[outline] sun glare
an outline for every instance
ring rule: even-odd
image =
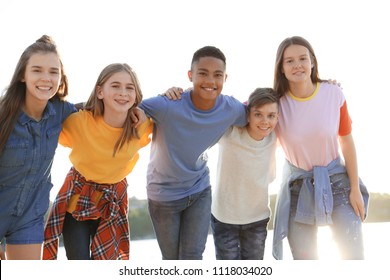
[[[330,228],[328,226],[324,226],[319,228],[317,237],[319,258],[321,260],[340,260],[340,256],[336,245],[332,237],[332,233]]]

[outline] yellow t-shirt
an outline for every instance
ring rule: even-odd
[[[102,117],[94,118],[91,111],[79,111],[69,116],[63,124],[63,128],[59,139],[59,143],[64,146],[72,149],[69,158],[76,170],[84,176],[87,180],[102,184],[111,184],[119,182],[127,176],[132,170],[139,157],[138,150],[150,143],[150,136],[153,130],[153,122],[149,119],[146,121],[137,129],[140,139],[134,137],[130,142],[125,144],[122,148],[117,150],[115,157],[113,157],[113,152],[115,144],[119,138],[123,130],[122,128],[114,128],[106,124]]]

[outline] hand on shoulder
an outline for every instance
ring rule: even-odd
[[[182,93],[184,92],[182,88],[178,87],[171,87],[165,92],[160,95],[165,96],[169,99],[172,100],[180,100],[181,98]]]

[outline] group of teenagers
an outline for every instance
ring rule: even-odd
[[[148,208],[163,260],[201,260],[204,251],[210,226],[213,232],[216,260],[263,260],[270,215],[268,187],[276,175],[275,153],[278,144],[282,147],[286,159],[275,209],[272,253],[275,259],[283,259],[283,242],[286,236],[294,259],[318,259],[317,232],[319,226],[330,225],[342,259],[364,259],[362,224],[367,214],[368,192],[359,177],[356,152],[352,135],[352,124],[344,94],[337,84],[320,79],[317,60],[313,48],[307,40],[298,36],[286,38],[279,46],[276,56],[273,88],[256,88],[244,103],[221,93],[227,77],[225,54],[214,46],[206,46],[194,52],[188,76],[193,86],[185,91],[178,87],[173,87],[154,97],[144,99],[136,73],[127,63],[112,63],[102,70],[87,102],[76,105],[65,101],[68,91],[68,80],[56,45],[50,36],[44,35],[25,49],[18,62],[10,83],[0,98],[0,239],[5,240],[5,259],[57,259],[59,239],[62,235],[67,258],[73,260],[130,260],[130,233],[128,221],[127,177],[140,157],[137,151],[151,143],[150,160],[146,173]],[[46,219],[51,187],[51,168],[58,143],[70,149],[71,167]],[[211,188],[207,150],[218,143],[219,149],[216,184]]]

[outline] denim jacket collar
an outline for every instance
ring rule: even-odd
[[[41,121],[46,119],[50,117],[48,116],[56,115],[56,111],[53,104],[49,101],[46,106],[43,113]],[[19,117],[18,121],[21,125],[25,125],[29,122],[34,120],[22,111]]]

